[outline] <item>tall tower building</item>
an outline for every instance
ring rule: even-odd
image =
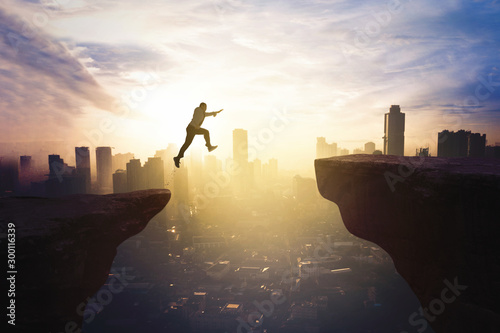
[[[124,193],[128,191],[127,179],[127,175],[126,171],[122,169],[118,169],[113,175],[113,193]]]
[[[177,154],[179,149],[178,149],[176,144],[169,143],[166,149],[161,150],[157,150],[154,157],[159,157],[163,160],[164,170],[164,182],[167,188],[174,189],[174,170],[176,169],[174,165],[173,159]],[[172,198],[176,195],[172,192]]]
[[[164,169],[163,160],[159,157],[149,157],[144,166],[144,170],[146,178],[147,186],[148,189],[161,189],[165,188],[164,179]]]
[[[126,167],[127,181],[128,191],[134,191],[146,189],[146,179],[144,171],[141,165],[140,159],[132,159],[127,163]]]
[[[61,156],[60,155],[50,154],[52,155],[48,155],[49,171],[49,179],[57,178],[59,175],[59,179],[64,172],[65,172],[66,166],[63,159],[59,157]]]
[[[247,193],[249,187],[248,166],[248,132],[243,129],[234,129],[233,132],[233,161],[235,164],[235,168],[240,171],[237,173],[239,174],[233,175],[234,185],[234,189],[239,195]]]
[[[390,112],[385,114],[384,121],[384,154],[389,155],[393,155],[404,156],[404,142],[405,120],[405,114],[401,112],[399,105],[391,105]]]
[[[75,147],[76,171],[77,175],[81,175],[81,176],[85,177],[85,193],[90,193],[91,187],[91,180],[90,157],[90,153],[88,147]]]
[[[367,154],[373,154],[373,151],[374,153],[376,147],[374,142],[366,142],[364,146],[364,153]]]
[[[233,132],[233,160],[243,165],[248,163],[248,132],[243,129],[234,129]]]
[[[327,143],[325,138],[323,137],[317,137],[316,152],[316,157],[317,159],[322,158],[326,158],[334,156],[336,156],[338,147],[337,148],[337,143],[333,143],[329,144]]]
[[[97,183],[99,190],[100,194],[105,194],[112,193],[113,184],[112,181],[112,158],[111,147],[96,147],[96,163],[97,179]]]
[[[486,134],[475,133],[471,133],[471,131],[460,130],[456,132],[452,131],[444,130],[438,133],[438,157],[485,157],[486,138]]]
[[[203,187],[203,154],[201,148],[197,147],[193,147],[190,151],[190,164],[188,170],[188,176],[190,180],[189,184],[193,190],[193,195],[197,194],[202,193]]]

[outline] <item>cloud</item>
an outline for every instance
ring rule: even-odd
[[[113,100],[88,72],[84,66],[73,57],[63,44],[52,39],[35,26],[15,15],[7,13],[5,9],[0,8],[0,121],[2,125],[2,137],[4,141],[15,138],[17,140],[33,140],[38,139],[40,135],[47,137],[56,136],[60,133],[67,134],[71,128],[75,118],[82,113],[82,108],[90,106],[106,110],[112,110]]]

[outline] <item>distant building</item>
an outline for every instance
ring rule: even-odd
[[[193,236],[193,247],[197,250],[202,250],[218,248],[225,247],[227,244],[224,237],[220,236]]]
[[[149,157],[144,166],[144,171],[146,178],[146,188],[151,189],[161,189],[165,188],[164,179],[164,171],[163,160],[159,157]]]
[[[157,150],[154,157],[159,157],[163,160],[164,168],[164,182],[167,188],[174,189],[174,182],[175,173],[171,171],[173,171],[175,167],[173,161],[173,157],[176,156],[179,150],[176,144],[169,143],[166,149],[161,150]],[[173,200],[176,194],[172,193],[172,198]]]
[[[19,184],[19,169],[17,159],[16,160],[5,157],[0,157],[0,197],[4,195],[13,195],[17,192]]]
[[[349,150],[347,149],[340,149],[340,151],[339,155],[342,156],[349,155]]]
[[[376,147],[375,143],[371,142],[366,142],[364,146],[364,153],[367,154],[373,154],[374,150],[375,152]]]
[[[243,311],[243,303],[228,303],[221,309],[208,309],[205,311],[199,311],[193,314],[189,320],[192,333],[193,332],[262,332],[261,325],[258,325],[257,330],[254,330],[247,322],[243,317],[246,317]],[[242,321],[245,325],[245,329],[238,328]],[[252,320],[262,320],[262,313],[259,318],[255,318]]]
[[[239,280],[253,281],[268,280],[270,277],[269,267],[238,267],[235,271],[235,273]]]
[[[113,172],[112,167],[112,156],[111,147],[96,147],[96,163],[97,181],[97,185],[101,194],[111,193],[113,188],[112,175]]]
[[[337,143],[333,143],[329,144],[327,143],[325,138],[323,137],[317,137],[316,150],[316,157],[317,159],[322,158],[326,158],[334,156],[338,155],[337,154],[337,149],[338,151]]]
[[[140,159],[133,159],[128,162],[126,166],[127,177],[127,181],[128,191],[134,191],[146,189],[146,179],[144,171],[141,165]]]
[[[126,168],[126,164],[132,159],[134,159],[134,155],[133,153],[129,153],[121,154],[123,153],[119,153],[112,156],[112,171],[114,172],[119,169],[125,170]]]
[[[68,166],[59,155],[48,155],[49,165],[49,178],[44,183],[45,196],[54,197],[75,194],[83,194],[87,193],[87,176],[88,174],[86,168],[81,168],[79,173],[75,167]]]
[[[438,133],[438,151],[437,153],[438,157],[484,157],[486,148],[486,134],[472,133],[470,131],[460,130],[456,132],[452,131],[444,130]]]
[[[353,150],[353,154],[364,154],[364,150],[360,148],[356,148]]]
[[[500,158],[500,145],[495,145],[497,146],[486,146],[485,149],[485,157],[490,158]]]
[[[206,270],[207,276],[216,280],[220,280],[229,273],[230,266],[230,262],[228,261],[223,261],[215,264],[210,267]]]
[[[299,176],[301,175],[297,175],[293,177],[292,184],[292,189],[294,197],[301,203],[305,203],[313,201],[317,198],[319,193],[317,187],[317,183],[315,179],[311,178],[306,178]]]
[[[243,129],[234,129],[233,132],[233,160],[235,169],[239,170],[238,174],[233,175],[234,190],[237,195],[242,195],[247,194],[250,186],[249,177],[248,162],[248,132]]]
[[[32,162],[32,157],[23,155],[24,156],[20,156],[20,169],[21,173],[30,173],[33,167]]]
[[[32,161],[32,157],[30,156],[22,155],[24,156],[20,156],[19,165],[19,181],[20,183],[23,187],[30,183],[32,179],[34,173],[34,169]]]
[[[128,191],[127,178],[127,174],[125,170],[119,169],[112,175],[113,183],[113,193],[124,193]]]
[[[470,133],[468,136],[468,157],[485,157],[486,138],[486,134],[474,133]]]
[[[384,119],[384,155],[393,155],[404,156],[404,142],[405,120],[405,114],[401,112],[399,105],[391,105],[390,112],[385,114]]]
[[[278,176],[278,163],[277,159],[273,158],[271,158],[264,166],[263,174],[264,178],[264,180],[270,183],[274,183],[277,180]]]
[[[85,181],[85,193],[90,193],[91,189],[91,179],[90,156],[89,147],[75,147],[76,172],[79,175],[84,177]]]
[[[426,148],[422,148],[422,147],[416,150],[416,156],[425,157],[426,157],[430,156],[429,152],[429,148],[428,147]]]
[[[188,183],[189,185],[188,174],[188,170],[181,162],[180,168],[176,170],[173,177],[174,181],[174,190],[172,193],[172,198],[176,200],[179,205],[181,205],[179,209],[181,212],[186,213],[186,208],[188,207],[189,199],[189,188]]]

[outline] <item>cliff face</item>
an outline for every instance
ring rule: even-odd
[[[315,164],[318,188],[321,194],[338,205],[345,225],[350,232],[357,236],[378,244],[390,254],[398,271],[406,280],[421,302],[422,308],[409,315],[409,324],[417,330],[426,325],[422,320],[425,316],[436,332],[496,332],[500,324],[500,246],[500,164],[499,160],[404,157],[376,155],[352,155],[316,160]]]
[[[134,192],[101,196],[95,195],[76,195],[59,198],[0,198],[0,219],[3,233],[7,233],[8,224],[13,222],[15,233],[15,304],[15,322],[18,330],[33,332],[77,332],[81,324],[85,301],[100,289],[106,280],[118,245],[128,238],[138,233],[145,228],[150,219],[163,209],[170,199],[170,190],[145,190]],[[8,247],[2,238],[2,253]]]

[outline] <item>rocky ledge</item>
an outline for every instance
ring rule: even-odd
[[[345,225],[350,232],[357,236],[378,244],[390,254],[398,271],[406,280],[421,302],[422,308],[409,315],[409,323],[415,331],[423,331],[425,317],[436,332],[496,332],[500,324],[500,201],[500,160],[462,158],[402,157],[379,155],[351,155],[317,160],[315,164],[318,188],[323,197],[338,204]]]
[[[97,292],[107,279],[118,245],[128,238],[142,231],[153,217],[164,208],[170,198],[170,190],[145,190],[127,193],[107,195],[76,195],[58,198],[36,198],[32,197],[4,198],[0,199],[0,221],[2,229],[2,252],[7,252],[7,239],[13,241],[14,237],[5,235],[15,233],[15,247],[10,244],[9,253],[15,252],[14,267],[9,268],[16,273],[8,275],[15,278],[8,283],[13,292],[8,301],[15,300],[15,327],[17,331],[34,332],[78,332],[82,322],[82,315],[87,299]],[[7,258],[7,253],[2,257]]]

